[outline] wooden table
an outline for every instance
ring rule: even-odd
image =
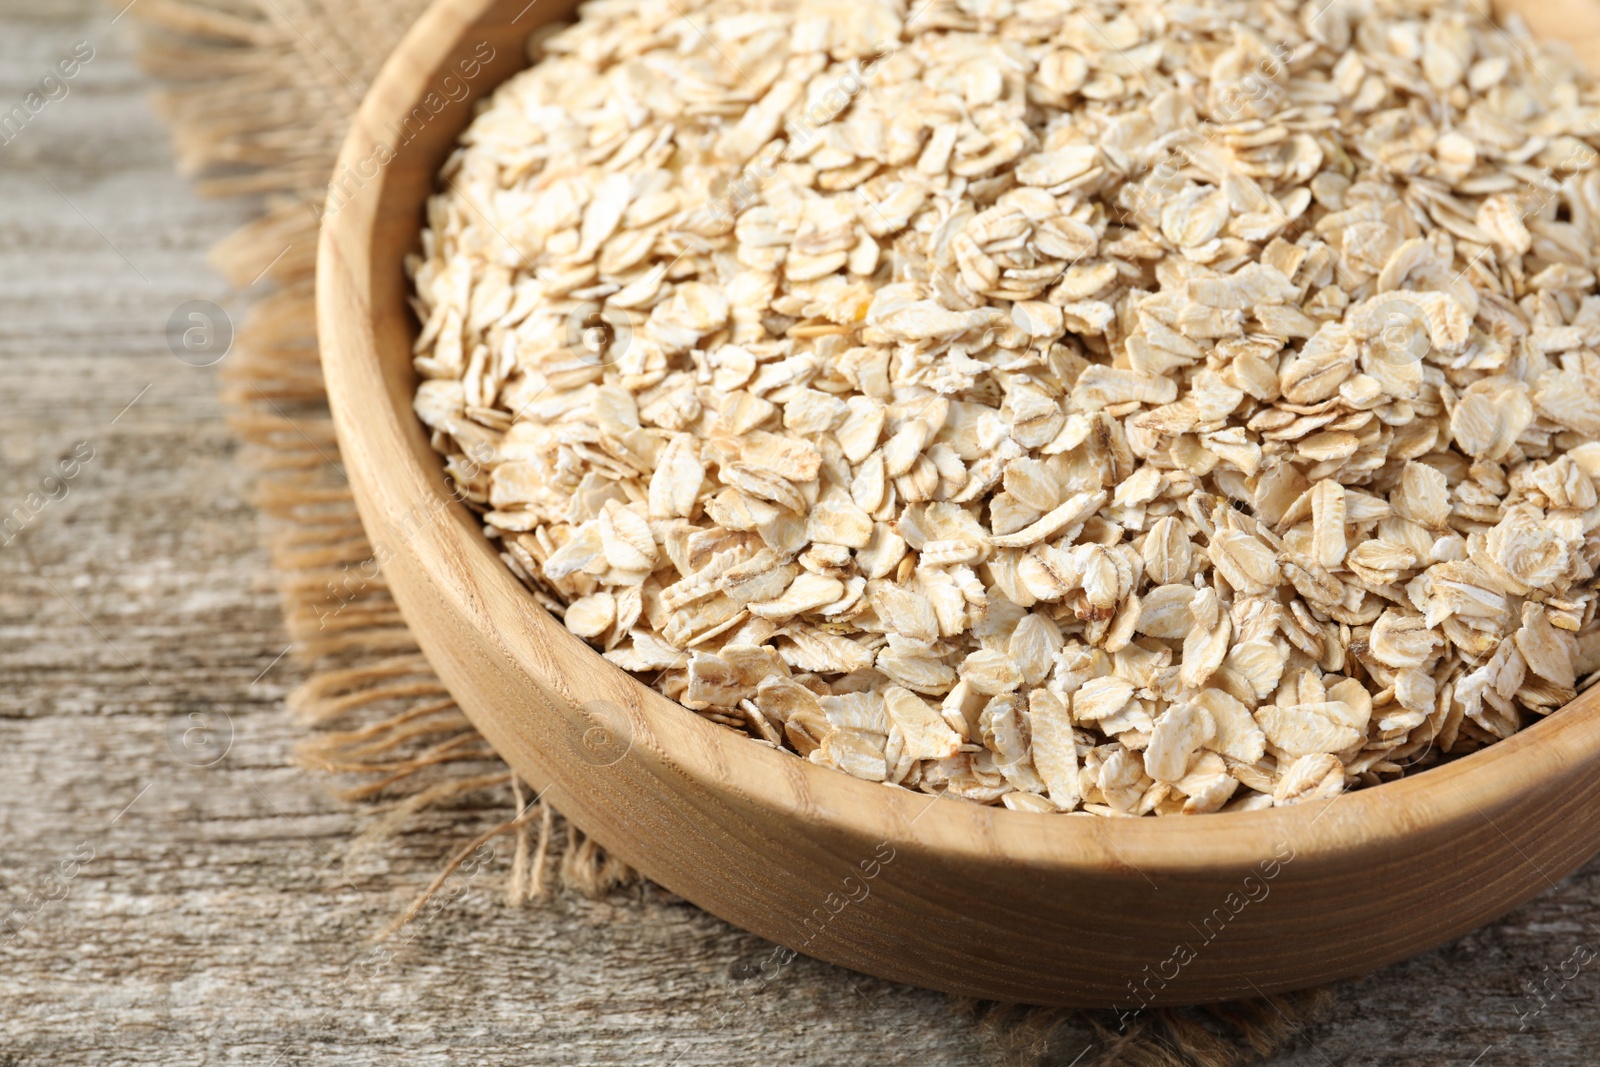
[[[20,101],[50,65],[87,40],[96,58],[0,152],[0,512],[24,505],[81,441],[95,453],[9,544],[0,532],[0,1067],[70,1063],[748,1064],[984,1064],[998,1061],[946,998],[801,960],[754,993],[738,976],[770,947],[653,888],[600,904],[565,896],[544,907],[508,907],[501,896],[506,850],[433,913],[379,949],[370,940],[425,883],[454,844],[504,815],[485,805],[429,816],[380,849],[352,855],[350,842],[373,815],[329,799],[326,781],[288,763],[299,730],[281,704],[294,681],[241,466],[215,397],[217,370],[190,367],[169,353],[164,326],[182,301],[209,298],[239,316],[250,296],[230,294],[203,262],[207,246],[248,217],[249,205],[200,203],[171,171],[163,133],[144,103],[150,87],[131,62],[127,28],[93,0],[0,0],[0,112]],[[1589,1064],[1600,1038],[1600,866],[1597,862],[1498,923],[1424,957],[1342,986],[1337,1007],[1280,1066]],[[1090,1043],[1086,1031],[1061,1041],[1062,1065]],[[1555,990],[1541,1011],[1524,984]]]

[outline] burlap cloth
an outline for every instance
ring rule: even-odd
[[[224,402],[246,451],[294,656],[310,675],[288,700],[309,730],[297,753],[304,765],[332,776],[345,799],[371,804],[373,816],[354,848],[376,848],[422,809],[478,791],[495,790],[507,805],[508,819],[442,859],[437,885],[483,841],[509,834],[515,840],[506,898],[524,904],[563,890],[602,896],[639,877],[543,803],[531,804],[529,792],[472,727],[421,655],[376,569],[338,458],[317,355],[313,296],[317,212],[348,119],[380,65],[428,0],[142,0],[130,10],[141,32],[141,61],[168,86],[157,98],[180,166],[207,196],[257,196],[262,215],[215,248],[214,263],[239,290],[270,291],[254,303],[223,366]],[[1035,1065],[1075,1062],[1081,1067],[1243,1067],[1291,1043],[1332,997],[1323,989],[1194,1009],[1151,1011],[1121,1022],[1113,1015],[962,1001],[958,1005],[982,1033],[996,1063]],[[433,887],[396,924],[408,921]],[[1094,1044],[1083,1055],[1085,1027]]]

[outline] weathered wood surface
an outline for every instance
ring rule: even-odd
[[[296,670],[275,658],[285,646],[235,451],[215,397],[215,371],[187,367],[168,352],[163,329],[173,307],[198,297],[243,309],[203,264],[205,248],[248,215],[246,206],[198,203],[176,177],[129,52],[126,28],[92,0],[0,0],[0,110],[10,109],[77,41],[90,40],[97,56],[0,154],[0,511],[22,504],[81,440],[96,454],[0,553],[0,1065],[403,1063],[724,1065],[981,1064],[996,1062],[944,996],[890,985],[803,960],[763,985],[737,979],[771,947],[656,891],[599,904],[565,897],[544,908],[507,908],[501,896],[507,851],[448,888],[445,905],[378,950],[369,941],[426,881],[456,842],[504,816],[486,804],[428,817],[382,849],[352,857],[349,843],[372,816],[328,798],[326,782],[287,761],[299,729],[281,706]],[[1589,1064],[1600,1034],[1600,861],[1496,924],[1417,960],[1342,986],[1337,1006],[1279,1066]],[[232,746],[214,766],[181,742],[199,714]],[[1089,1041],[1086,1034],[1061,1041],[1060,1062],[1068,1065]],[[1552,990],[1542,1011],[1524,983]]]

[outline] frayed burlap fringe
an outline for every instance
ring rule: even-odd
[[[1037,1008],[964,1000],[959,1003],[974,1021],[987,1046],[1006,1067],[1198,1067],[1246,1067],[1299,1040],[1306,1028],[1332,1004],[1333,994],[1322,987],[1290,993],[1193,1008],[1152,1010],[1124,1022],[1111,1013]]]
[[[481,845],[509,835],[513,854],[505,896],[513,904],[544,898],[556,885],[598,897],[638,878],[526,788],[472,727],[423,659],[383,582],[345,480],[326,402],[316,345],[313,282],[319,204],[348,118],[385,57],[427,0],[144,0],[132,11],[143,29],[141,60],[167,86],[155,103],[170,129],[179,166],[207,196],[259,196],[263,214],[215,248],[214,263],[253,305],[224,364],[223,395],[231,424],[244,443],[294,656],[311,672],[288,702],[311,730],[296,752],[299,763],[340,778],[342,797],[378,805],[377,813],[350,849],[376,849],[424,810],[491,790],[509,798],[511,817],[461,843],[425,892],[390,927],[403,926]],[[1120,1026],[1110,1015],[959,1001],[999,1061],[1019,1067],[1074,1063],[1082,1067],[1242,1067],[1292,1042],[1331,997],[1315,990],[1198,1009],[1149,1011]]]
[[[230,423],[243,441],[294,658],[310,668],[310,676],[289,697],[290,708],[313,729],[295,751],[299,763],[340,777],[342,798],[377,804],[376,815],[350,846],[354,853],[379,847],[423,811],[490,790],[512,802],[512,817],[467,843],[447,860],[435,884],[396,922],[402,925],[480,844],[508,834],[515,842],[508,898],[518,901],[541,898],[557,883],[596,896],[635,879],[634,873],[530,795],[462,714],[424,660],[387,590],[350,496],[327,406],[316,345],[313,287],[317,226],[315,211],[347,120],[383,58],[426,3],[414,0],[145,0],[132,13],[142,22],[141,61],[165,86],[155,105],[170,127],[178,163],[207,196],[256,195],[264,203],[261,216],[219,244],[212,260],[234,286],[256,299],[223,366],[223,396]]]

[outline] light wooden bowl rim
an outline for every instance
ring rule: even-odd
[[[1328,800],[1260,811],[1126,819],[1021,812],[870,783],[771,748],[704,720],[609,664],[544,611],[495,554],[471,511],[452,501],[443,521],[426,523],[403,548],[434,606],[478,627],[478,639],[529,677],[539,715],[566,714],[545,700],[608,700],[625,711],[632,747],[619,765],[596,768],[574,757],[563,739],[530,736],[532,719],[512,706],[471,712],[481,729],[534,786],[563,788],[581,813],[589,789],[611,787],[604,775],[633,760],[655,779],[689,782],[709,792],[704,819],[714,823],[716,796],[726,794],[796,828],[822,820],[852,840],[938,854],[958,866],[998,865],[1085,876],[1130,869],[1149,876],[1241,876],[1289,844],[1296,861],[1333,871],[1402,853],[1418,829],[1444,832],[1488,822],[1515,847],[1519,826],[1509,820],[1529,794],[1600,764],[1600,716],[1593,715],[1593,691],[1504,741],[1418,774]],[[379,352],[379,309],[372,252],[397,172],[387,167],[324,224],[319,251],[317,302],[323,364],[344,458],[369,531],[448,492],[439,461],[397,384],[413,373],[394,351]],[[340,157],[340,170],[361,161],[419,83],[446,62],[465,31],[507,0],[438,0],[408,34],[364,100]],[[623,849],[622,857],[655,877],[650,857]],[[400,262],[381,264],[390,286]]]

